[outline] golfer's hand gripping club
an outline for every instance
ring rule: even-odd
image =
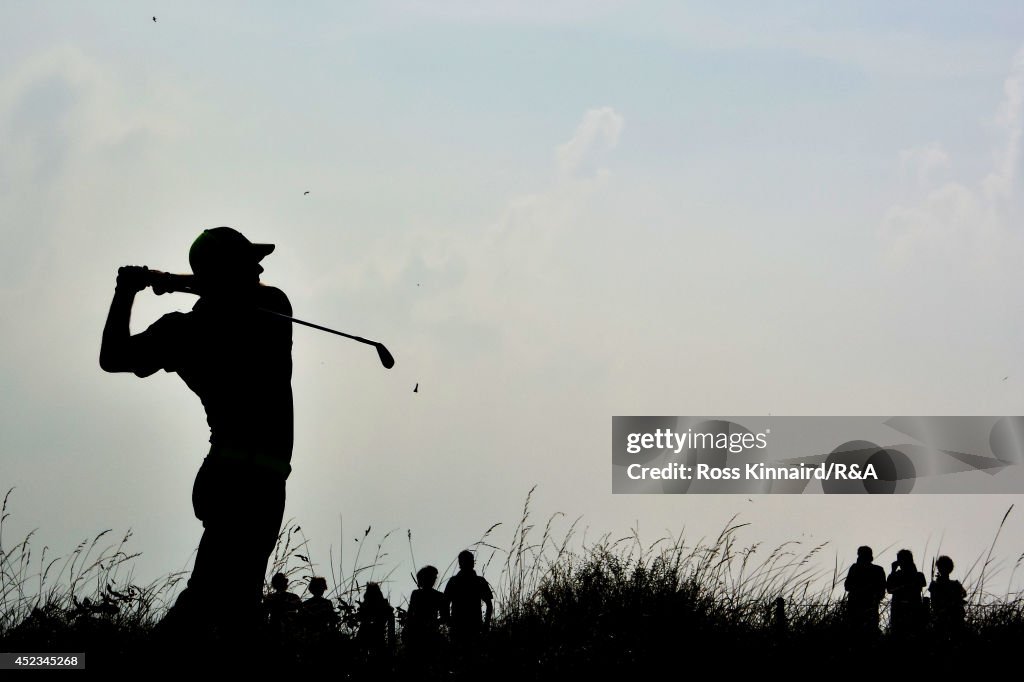
[[[119,268],[116,283],[116,289],[136,293],[146,288],[150,283],[150,270],[145,266],[124,266]]]

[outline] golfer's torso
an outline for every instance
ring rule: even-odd
[[[211,454],[258,454],[287,464],[290,460],[293,441],[293,406],[291,388],[291,323],[260,311],[256,307],[278,310],[288,301],[280,291],[266,287],[260,287],[267,290],[255,306],[197,305],[189,315],[189,334],[185,337],[184,361],[177,373],[200,398],[204,406],[211,431]]]

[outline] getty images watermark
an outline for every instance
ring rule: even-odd
[[[830,494],[975,493],[1024,493],[1024,467],[1019,466],[1024,460],[1024,417],[1002,416],[880,417],[748,417],[613,416],[613,493],[826,493]]]

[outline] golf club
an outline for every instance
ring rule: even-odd
[[[338,331],[319,325],[301,320],[273,311],[262,308],[258,308],[260,311],[272,314],[298,324],[334,334],[360,342],[375,347],[381,362],[384,367],[389,369],[393,367],[395,363],[394,358],[382,343],[369,340],[358,336],[352,335]]]
[[[200,295],[195,285],[194,275],[174,274],[149,269],[150,283],[155,294],[159,295],[172,292],[182,292]],[[395,363],[394,358],[382,343],[373,341],[360,337],[294,318],[284,314],[263,308],[256,308],[260,311],[278,316],[294,323],[331,333],[369,345],[374,346],[383,366],[388,369],[392,368]]]

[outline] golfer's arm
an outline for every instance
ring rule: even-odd
[[[485,599],[485,611],[484,622],[488,624],[490,623],[493,613],[493,603],[492,599]]]
[[[128,290],[115,289],[103,332],[99,361],[102,369],[108,372],[126,372],[135,370],[131,351],[130,316],[136,292]]]

